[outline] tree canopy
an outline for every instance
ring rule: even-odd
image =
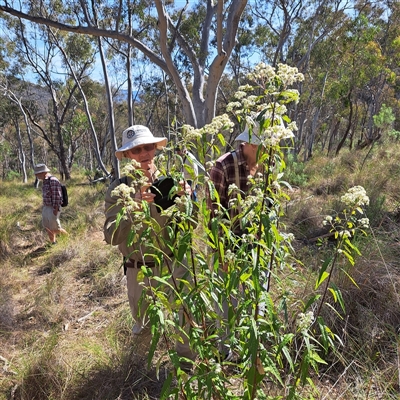
[[[19,107],[11,108],[20,117],[21,140],[27,140],[29,128],[33,133],[33,138],[49,136],[51,131],[59,127],[58,139],[53,146],[48,142],[49,149],[57,155],[61,170],[68,177],[75,155],[86,154],[91,161],[81,162],[85,166],[94,164],[105,172],[110,164],[118,172],[118,162],[113,156],[119,138],[116,134],[135,122],[148,125],[156,135],[169,136],[171,127],[178,129],[185,124],[201,129],[223,113],[240,85],[246,85],[246,75],[260,61],[273,66],[281,63],[296,67],[306,78],[295,85],[300,94],[299,103],[289,106],[290,119],[297,122],[298,130],[294,139],[293,153],[307,161],[316,148],[337,155],[344,146],[354,149],[367,147],[385,137],[385,132],[399,131],[399,69],[400,5],[396,2],[380,3],[373,6],[367,1],[308,0],[304,2],[270,1],[175,1],[63,2],[30,0],[24,3],[0,0],[0,16],[4,28],[0,43],[0,61],[5,82],[13,82],[15,95],[22,100]],[[4,113],[3,124],[9,128],[2,135],[12,145],[5,152],[18,151],[15,118],[13,123]],[[375,122],[383,104],[394,118],[384,130]],[[73,100],[65,111],[64,120],[56,122],[55,106],[59,107],[73,89]],[[30,88],[38,85],[48,93],[38,100],[31,92],[28,96],[25,81],[30,81]],[[76,112],[86,128],[85,136],[80,136],[73,120]],[[72,126],[77,140],[64,140]],[[96,83],[93,73],[94,64],[101,65],[95,72],[103,77]],[[83,142],[89,145],[89,151],[82,151]],[[69,125],[61,126],[68,114]],[[34,118],[39,110],[41,121]],[[51,78],[52,85],[45,84]]]

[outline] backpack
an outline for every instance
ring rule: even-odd
[[[62,194],[62,207],[66,207],[68,204],[68,194],[67,189],[65,185],[60,183]]]
[[[59,184],[61,188],[62,198],[62,202],[61,206],[65,208],[68,204],[68,192],[66,186],[59,181],[56,177],[52,176],[51,175],[50,179],[56,180]],[[42,183],[45,184],[46,180]],[[50,190],[50,187],[47,189]],[[49,183],[48,183],[49,185],[51,184]]]

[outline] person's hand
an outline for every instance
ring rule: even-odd
[[[135,199],[138,200],[143,200],[149,203],[150,203],[154,202],[155,194],[148,191],[151,185],[144,185],[141,189],[141,191],[136,193],[135,194]]]
[[[188,181],[180,181],[179,183],[181,187],[181,190],[177,192],[178,197],[179,196],[183,196],[181,195],[186,194],[190,196],[192,195],[192,191],[191,186],[186,182]]]
[[[53,215],[57,216],[58,212],[58,208],[54,208],[53,206]]]

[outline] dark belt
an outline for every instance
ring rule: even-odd
[[[145,266],[149,268],[153,268],[157,265],[156,264],[155,262],[147,262],[143,263],[143,262],[130,259],[125,262],[125,267],[128,268],[141,268],[141,266]]]

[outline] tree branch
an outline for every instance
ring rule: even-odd
[[[33,16],[23,12],[7,6],[0,6],[0,10],[11,15],[39,24],[45,25],[65,31],[80,34],[84,34],[99,37],[106,37],[116,39],[130,44],[139,50],[150,59],[150,61],[162,69],[170,76],[170,73],[164,60],[161,58],[154,52],[140,41],[129,35],[113,30],[102,29],[94,26],[75,26],[63,23],[39,16]]]
[[[167,67],[166,72],[173,80],[177,88],[183,107],[185,116],[188,124],[197,127],[196,114],[194,110],[190,95],[182,81],[171,57],[167,42],[168,28],[168,18],[161,0],[156,0],[155,3],[159,19],[158,24],[158,28],[160,35],[160,48],[165,60],[165,62]]]

